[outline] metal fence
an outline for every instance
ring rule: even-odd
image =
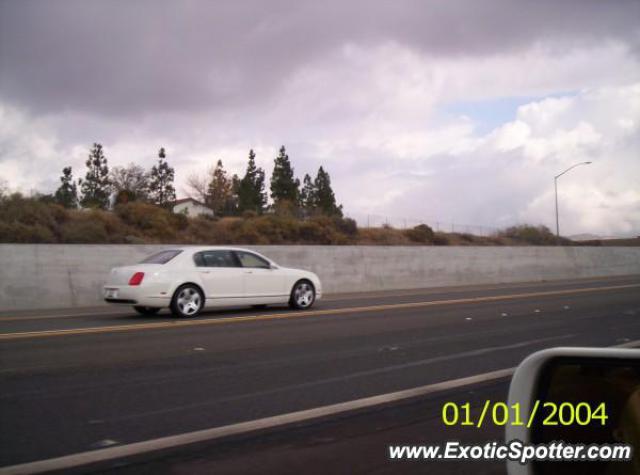
[[[398,229],[405,229],[412,228],[420,224],[427,224],[435,231],[440,231],[450,233],[467,233],[482,236],[489,236],[494,234],[505,227],[490,226],[482,224],[459,223],[442,220],[432,217],[419,218],[415,217],[388,216],[373,214],[358,214],[350,213],[348,216],[355,220],[360,227],[381,227],[386,225]]]

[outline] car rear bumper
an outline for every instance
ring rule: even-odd
[[[161,295],[150,295],[149,290],[142,286],[105,285],[103,288],[103,297],[104,301],[110,304],[121,305],[134,305],[154,307],[168,307],[170,302],[170,297]]]
[[[138,304],[138,300],[128,299],[107,298],[104,298],[105,302],[113,304],[123,304],[134,305]]]

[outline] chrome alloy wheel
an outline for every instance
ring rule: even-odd
[[[293,295],[293,299],[296,307],[300,309],[308,308],[312,305],[315,299],[315,292],[313,286],[308,282],[304,282],[304,281],[297,284],[294,290]]]
[[[181,289],[178,294],[176,300],[176,305],[181,314],[187,317],[192,316],[198,313],[202,306],[202,298],[199,291],[192,287],[188,286]]]

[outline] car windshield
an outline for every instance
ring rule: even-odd
[[[171,260],[176,256],[182,252],[181,250],[168,250],[164,251],[151,255],[139,263],[143,264],[165,264]]]

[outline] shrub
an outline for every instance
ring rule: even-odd
[[[470,243],[474,243],[479,241],[475,236],[469,233],[458,233],[459,238],[463,241]]]
[[[179,218],[169,211],[160,207],[154,205],[141,202],[133,202],[115,206],[115,214],[125,223],[141,231],[153,241],[165,241],[174,239]]]
[[[8,223],[0,222],[0,242],[11,243],[47,243],[56,242],[56,238],[50,229],[39,224],[26,224],[18,222]]]
[[[174,228],[180,231],[186,230],[189,225],[189,221],[188,217],[184,214],[181,213],[175,214],[172,213],[171,216],[172,223]]]
[[[281,200],[276,204],[274,204],[273,209],[274,214],[278,216],[289,217],[294,217],[298,216],[300,211],[297,205],[287,200]]]
[[[53,205],[42,202],[36,199],[26,198],[21,195],[16,193],[3,200],[0,207],[0,220],[10,223],[15,222],[27,225],[34,225],[38,224],[51,229],[57,224],[52,211]]]
[[[265,237],[260,234],[252,224],[245,222],[241,228],[240,228],[235,236],[234,242],[241,244],[269,244]]]
[[[257,217],[258,215],[256,211],[251,210],[247,210],[242,213],[242,217],[245,219],[252,219]]]
[[[298,241],[299,237],[299,231],[300,221],[289,215],[265,215],[253,220],[257,232],[262,235],[272,244],[277,244],[294,243]]]
[[[498,237],[504,237],[534,245],[553,245],[558,243],[557,237],[552,233],[548,227],[544,226],[520,225],[510,227],[498,233]]]
[[[447,245],[449,244],[449,240],[448,236],[444,233],[440,232],[438,232],[434,234],[433,243],[435,245]]]
[[[147,243],[145,239],[138,236],[132,235],[125,235],[123,239],[123,243],[128,244],[143,244]]]
[[[410,240],[414,242],[423,244],[432,243],[434,239],[434,233],[431,227],[425,224],[420,224],[411,229],[405,230],[404,233]]]
[[[350,218],[334,217],[333,220],[333,224],[338,231],[350,237],[355,237],[358,233],[358,229],[356,221]]]
[[[339,243],[340,239],[332,226],[326,226],[327,223],[322,220],[317,219],[314,219],[304,222],[300,225],[299,236],[301,242],[312,244],[323,244],[327,245],[332,244]]]
[[[181,236],[183,240],[189,243],[214,243],[213,239],[216,234],[216,222],[201,216],[189,220],[189,224],[185,232]]]
[[[3,223],[0,239],[4,242],[57,242],[58,230],[58,224],[66,219],[66,211],[56,205],[43,202],[35,198],[26,198],[16,192],[0,201],[0,223]]]
[[[402,245],[411,244],[411,241],[400,231],[388,226],[384,226],[381,228],[367,228],[359,230],[358,241],[359,244],[383,245]]]
[[[104,224],[100,220],[82,219],[73,219],[64,224],[61,229],[61,241],[65,243],[103,243],[108,241],[108,234]]]

